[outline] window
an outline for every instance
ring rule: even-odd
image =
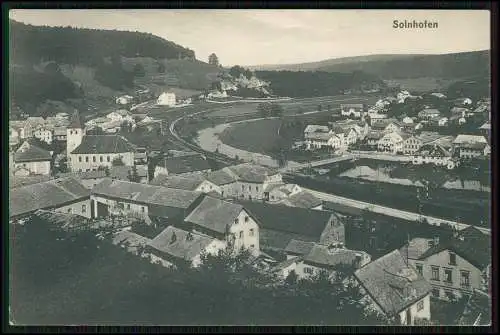
[[[129,211],[131,207],[130,204],[127,204],[127,208]]]
[[[86,205],[84,205],[86,204],[82,205],[82,213],[86,213]]]
[[[249,236],[254,236],[254,229],[250,229],[249,234]]]
[[[433,288],[432,291],[432,295],[437,298],[439,298],[440,294],[440,290],[437,288]]]
[[[143,205],[141,208],[141,212],[144,213],[145,212],[145,208]]]
[[[85,162],[89,162],[89,158],[87,155],[85,158]]]
[[[91,157],[93,158],[93,162],[96,162],[96,157],[95,156]]]
[[[107,156],[107,162],[110,162],[110,156]]]
[[[423,301],[419,301],[417,304],[417,311],[422,311],[424,308],[424,301],[422,300]]]
[[[238,218],[237,218],[235,219],[234,220],[234,224],[238,224]]]
[[[434,245],[434,241],[433,240],[429,240],[428,242],[428,246],[431,247],[435,246]]]
[[[452,253],[449,253],[449,265],[456,265],[456,254]]]
[[[258,192],[259,191],[258,186],[255,186],[256,191]]]
[[[439,277],[439,267],[435,266],[431,266],[431,280],[439,281],[440,280]]]
[[[452,283],[452,270],[450,269],[445,269],[444,272],[444,281],[448,283]]]
[[[249,221],[249,217],[247,216],[245,216],[244,221],[247,222]]]
[[[470,273],[471,272],[462,270],[461,272],[460,283],[461,287],[465,288],[469,288],[470,286]]]
[[[417,272],[421,275],[423,275],[423,265],[421,264],[416,264],[416,268]]]
[[[305,267],[304,269],[304,273],[309,274],[313,274],[313,269],[309,267]]]
[[[241,231],[239,233],[239,238],[243,238],[243,233],[245,232]]]
[[[102,161],[103,163],[103,157],[101,155],[99,159],[101,163]]]
[[[254,243],[253,245],[252,243],[250,246],[251,249],[254,249],[255,247]]]
[[[82,157],[81,156],[78,158],[79,162],[82,162]]]

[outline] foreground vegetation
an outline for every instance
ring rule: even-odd
[[[14,322],[18,324],[148,324],[152,325],[173,324],[385,324],[385,318],[366,312],[356,299],[360,297],[356,288],[328,284],[323,276],[311,281],[296,281],[292,277],[282,284],[274,276],[265,274],[248,265],[246,256],[234,258],[223,254],[218,257],[204,257],[202,266],[198,269],[169,270],[159,265],[152,264],[113,245],[108,240],[100,241],[93,234],[84,232],[74,235],[48,229],[47,224],[39,220],[32,220],[27,226],[11,228],[10,241],[10,300]]]

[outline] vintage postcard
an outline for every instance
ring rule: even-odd
[[[490,11],[481,10],[320,10],[14,9],[9,12],[8,34],[9,80],[9,314],[11,325],[394,325],[489,325],[491,321],[491,118]]]

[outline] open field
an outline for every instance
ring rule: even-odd
[[[278,131],[282,122],[280,119],[265,119],[256,121],[240,123],[233,125],[230,127],[225,129],[219,136],[222,142],[233,147],[247,150],[251,152],[268,153],[276,144],[279,138]]]

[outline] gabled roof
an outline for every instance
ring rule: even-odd
[[[286,232],[312,237],[318,241],[331,217],[335,217],[334,213],[326,211],[308,209],[296,207],[291,207],[277,204],[275,205],[257,202],[245,202],[242,203],[247,211],[257,219],[263,228],[271,230]],[[338,220],[334,222],[335,226],[341,224]]]
[[[419,155],[423,155],[431,157],[452,157],[451,153],[442,146],[438,144],[432,143],[423,145],[418,149],[417,154]]]
[[[382,138],[384,135],[383,133],[379,132],[369,132],[366,136],[367,139],[373,139],[377,140]]]
[[[88,199],[90,195],[90,191],[83,186],[80,182],[73,178],[62,178],[34,184],[28,185],[10,190],[9,199],[9,217],[27,214],[38,209],[56,208],[67,203]]]
[[[116,199],[123,199],[123,201],[128,201],[141,203],[149,205],[157,205],[159,206],[186,209],[201,195],[201,193],[163,187],[131,182],[117,179],[105,178],[102,182],[96,185],[92,190],[92,194],[115,198]]]
[[[272,176],[278,174],[279,172],[270,168],[259,165],[248,163],[244,163],[238,165],[230,166],[223,169],[225,170],[229,170],[235,175],[236,175],[238,180],[246,182],[263,183],[268,176]]]
[[[59,229],[66,231],[70,231],[84,229],[89,227],[90,223],[88,219],[82,216],[76,214],[56,212],[51,210],[43,210],[39,209],[33,214],[37,217],[49,223],[52,228]]]
[[[210,170],[211,168],[209,163],[203,156],[199,155],[191,155],[189,156],[185,156],[169,158],[165,158],[158,163],[158,166],[166,168],[169,174],[178,174],[194,172]]]
[[[455,138],[453,142],[454,144],[469,143],[473,143],[477,142],[478,143],[487,143],[487,141],[485,137],[484,136],[472,135],[460,134]]]
[[[126,247],[129,252],[138,253],[139,249],[148,245],[151,241],[151,239],[145,237],[127,230],[123,230],[113,235],[112,242],[114,245],[118,245]]]
[[[217,171],[209,172],[207,175],[207,180],[219,186],[232,183],[237,181],[238,179],[237,175],[236,175],[229,169],[222,169]]]
[[[489,239],[463,239],[465,240],[453,239],[447,242],[443,242],[430,248],[424,253],[420,257],[419,259],[424,260],[431,256],[446,250],[449,250],[456,253],[476,267],[481,270],[485,269],[489,265],[491,264],[491,243],[484,243]]]
[[[306,191],[302,191],[287,197],[289,198],[285,199],[284,204],[288,204],[295,207],[306,208],[310,209],[322,205],[323,201],[312,194]]]
[[[199,205],[191,211],[191,212],[183,221],[194,224],[218,233],[225,233],[228,226],[232,225],[240,213],[244,209],[242,205],[229,202],[207,196],[206,195]]]
[[[38,183],[47,181],[51,179],[51,176],[47,175],[43,175],[23,176],[16,176],[10,175],[9,178],[9,188],[15,188]]]
[[[216,239],[210,237],[192,232],[190,232],[171,226],[169,226],[148,243],[149,247],[176,258],[187,261],[190,261],[197,256]]]
[[[364,108],[364,104],[340,104],[341,108]]]
[[[430,293],[431,289],[430,284],[411,267],[406,264],[404,259],[399,250],[395,250],[383,256],[355,271],[355,276],[365,289],[370,296],[381,308],[386,314],[391,315],[398,313],[407,307],[415,303]]]
[[[298,255],[305,255],[309,254],[309,253],[315,244],[315,242],[305,241],[300,240],[292,239],[287,245],[284,250],[286,253]]]
[[[295,233],[274,230],[263,228],[259,229],[259,239],[260,249],[264,250],[283,251],[287,246],[292,239],[299,240],[310,242],[317,242],[320,240],[316,237],[313,237]]]
[[[336,136],[337,135],[326,133],[312,133],[308,135],[308,139],[324,141],[327,141]]]
[[[195,191],[203,182],[205,178],[201,176],[195,175],[188,177],[184,177],[180,176],[159,174],[158,176],[153,179],[150,183],[150,185],[154,185],[167,187],[175,189],[179,189],[191,191]]]
[[[118,135],[84,135],[81,144],[75,149],[70,154],[96,154],[119,153],[123,153],[134,152],[135,146],[122,136]]]
[[[16,163],[27,162],[47,161],[51,161],[52,157],[49,151],[44,149],[25,141],[25,145],[23,145],[15,152],[14,156],[14,160]]]
[[[310,251],[304,258],[304,262],[324,267],[333,267],[340,264],[347,265],[353,265],[357,257],[359,256],[363,257],[368,255],[364,252],[341,248],[330,248],[324,245],[314,244]]]
[[[405,257],[407,257],[410,259],[418,259],[428,250],[432,247],[432,243],[431,245],[428,244],[433,242],[433,239],[425,238],[415,238],[410,240],[409,244],[405,244],[400,250],[401,254]]]
[[[318,125],[307,125],[304,131],[305,133],[320,132],[329,132],[329,130],[328,126]]]

